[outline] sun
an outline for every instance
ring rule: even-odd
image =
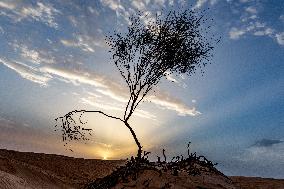
[[[103,160],[107,160],[107,156],[103,156]]]

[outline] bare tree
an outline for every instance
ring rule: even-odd
[[[98,113],[110,118],[120,120],[129,129],[133,137],[138,148],[137,158],[141,158],[142,151],[142,147],[134,131],[130,125],[129,120],[140,103],[144,100],[146,96],[161,79],[169,74],[176,74],[174,75],[185,74],[190,75],[196,72],[197,68],[202,69],[209,61],[213,47],[210,43],[213,39],[205,37],[206,28],[201,24],[206,21],[201,14],[200,16],[190,9],[180,13],[173,11],[165,15],[156,16],[155,21],[146,22],[141,15],[135,15],[130,18],[130,24],[125,33],[121,33],[115,32],[114,35],[108,37],[107,41],[111,49],[110,51],[113,56],[113,61],[120,74],[124,80],[129,90],[129,99],[126,106],[124,114],[122,118],[109,115],[101,111],[97,111],[75,110],[63,116],[56,119],[62,129],[63,141],[74,140],[88,140],[86,134],[90,133],[91,129],[87,129],[83,127],[84,123],[81,119],[83,113],[90,112]],[[77,115],[78,119],[74,119],[75,115]]]

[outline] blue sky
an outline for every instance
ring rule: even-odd
[[[284,2],[276,0],[201,0],[193,1],[171,0],[139,0],[128,1],[120,0],[68,1],[28,1],[0,0],[0,9],[0,148],[28,151],[63,154],[78,157],[114,159],[127,157],[135,152],[136,146],[127,128],[119,123],[94,114],[84,115],[89,127],[94,129],[94,135],[88,143],[72,143],[73,153],[64,148],[59,133],[54,132],[55,118],[75,109],[100,110],[118,116],[122,116],[127,98],[127,89],[111,60],[104,37],[114,31],[123,31],[127,26],[129,15],[139,11],[152,16],[163,10],[186,8],[201,10],[208,8],[207,17],[215,19],[207,23],[212,26],[210,33],[221,37],[221,42],[214,48],[212,63],[205,68],[205,74],[198,73],[190,77],[182,76],[170,76],[162,81],[147,98],[148,102],[144,102],[132,118],[131,123],[145,149],[152,152],[152,157],[160,155],[164,147],[169,156],[186,153],[186,143],[192,141],[192,149],[214,161],[219,163],[218,168],[227,175],[239,175],[284,178],[284,157],[283,96],[284,28]]]

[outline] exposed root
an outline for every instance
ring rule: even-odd
[[[169,163],[165,161],[161,162],[159,156],[157,162],[150,162],[147,155],[151,152],[144,151],[144,155],[140,158],[136,157],[136,158],[132,157],[125,165],[118,168],[112,173],[106,177],[97,179],[93,182],[89,184],[84,188],[89,189],[107,189],[115,186],[119,183],[127,183],[133,180],[137,180],[139,176],[143,171],[148,170],[153,170],[158,172],[160,177],[163,172],[168,172],[177,177],[181,172],[186,172],[190,176],[194,176],[201,175],[202,172],[209,172],[224,176],[229,179],[229,178],[219,171],[214,167],[218,163],[213,163],[203,156],[199,156],[195,153],[189,153],[188,149],[188,157],[184,158],[182,155],[173,157]],[[152,181],[148,179],[143,185],[146,186]],[[166,161],[165,151],[163,148],[163,155]],[[167,188],[168,186],[163,187]],[[189,144],[188,147],[189,150]]]

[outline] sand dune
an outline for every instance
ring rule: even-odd
[[[48,189],[67,188],[81,188],[94,179],[103,177],[111,173],[115,168],[117,166],[125,164],[123,160],[103,160],[89,159],[75,158],[57,155],[26,152],[19,152],[7,150],[0,150],[0,189],[35,189],[44,188]],[[169,183],[175,183],[175,186],[168,184],[168,188],[241,188],[248,189],[252,188],[271,189],[284,189],[284,180],[243,177],[229,177],[233,180],[230,180],[220,175],[206,174],[196,177],[190,177],[185,174],[181,174],[177,177],[172,176],[169,174],[165,174],[160,178],[156,173],[145,171],[135,183],[141,186],[141,188],[145,188],[145,182],[148,178],[152,178],[153,188],[160,188]],[[131,182],[126,184],[129,188],[135,184]],[[117,188],[122,188],[122,183],[116,187]]]
[[[80,188],[95,178],[102,177],[110,173],[117,166],[123,163],[125,161],[114,161],[92,160],[79,158],[75,158],[57,155],[53,155],[27,152],[20,152],[4,150],[0,150],[0,188],[12,189],[17,188]]]

